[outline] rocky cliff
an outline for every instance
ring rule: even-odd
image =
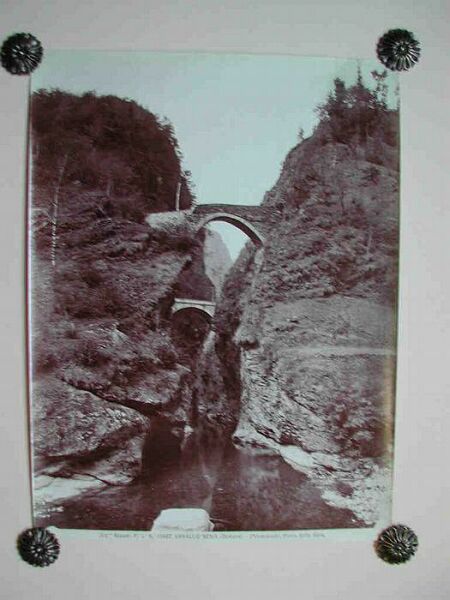
[[[111,97],[98,98],[91,94],[79,97],[61,92],[41,92],[33,97],[32,112],[33,181],[30,230],[33,252],[30,265],[31,281],[32,434],[35,505],[38,516],[48,510],[50,500],[67,498],[88,489],[129,483],[141,475],[144,458],[148,462],[155,445],[151,440],[167,430],[167,443],[182,444],[186,427],[191,418],[192,366],[205,334],[200,321],[196,337],[179,328],[174,336],[170,308],[175,296],[194,287],[196,294],[209,299],[214,292],[203,266],[203,238],[180,223],[168,230],[153,228],[144,220],[148,213],[167,208],[175,197],[178,182],[182,177],[182,204],[187,208],[193,200],[183,175],[173,129],[134,103]],[[144,164],[138,152],[144,152],[150,159]]]
[[[202,238],[174,229],[170,236],[151,229],[148,225],[122,220],[95,219],[95,204],[91,194],[81,194],[76,191],[77,203],[86,205],[87,218],[95,222],[95,237],[71,217],[70,226],[58,239],[65,252],[54,268],[49,261],[36,258],[33,264],[32,308],[33,312],[32,337],[33,376],[32,383],[32,419],[36,507],[44,506],[49,499],[61,499],[94,486],[123,485],[141,475],[144,454],[148,457],[149,440],[165,427],[181,446],[184,438],[184,430],[191,419],[193,366],[207,331],[202,320],[191,316],[187,328],[180,327],[177,320],[170,317],[170,305],[194,272],[197,293],[209,298],[213,287],[202,267]],[[61,230],[64,226],[64,213],[60,216]],[[79,242],[86,235],[85,246]]]
[[[263,449],[279,454],[293,467],[308,474],[319,485],[324,499],[330,504],[351,509],[357,517],[370,525],[378,520],[388,504],[391,472],[396,324],[396,288],[398,239],[398,176],[396,156],[396,114],[389,113],[389,140],[375,128],[364,140],[352,138],[343,143],[329,133],[329,124],[323,122],[312,137],[293,148],[286,158],[278,182],[265,196],[263,204],[279,214],[262,250],[246,247],[225,282],[223,299],[217,315],[218,351],[228,368],[225,374],[228,393],[238,422],[233,437],[234,443],[242,447]],[[377,156],[372,152],[375,141],[379,149]]]

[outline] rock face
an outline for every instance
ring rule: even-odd
[[[171,126],[132,102],[114,98],[41,91],[32,97],[32,131],[33,169],[30,230],[32,245],[31,280],[32,416],[35,505],[41,515],[54,501],[102,486],[127,484],[137,478],[151,459],[152,436],[158,437],[158,421],[164,421],[167,439],[181,446],[184,429],[191,419],[192,367],[202,339],[189,339],[189,331],[172,336],[171,308],[175,295],[194,293],[196,298],[212,298],[214,287],[205,274],[203,259],[203,234],[193,232],[173,209],[178,192],[181,209],[189,209],[193,201],[188,175],[182,171],[177,141]],[[154,159],[143,164],[139,154],[155,153]],[[57,124],[50,116],[56,112],[62,117]]]
[[[150,457],[157,440],[161,448],[172,445],[176,455],[186,438],[185,430],[192,418],[193,368],[208,325],[189,317],[184,328],[171,317],[170,306],[179,292],[188,294],[193,284],[195,293],[210,298],[214,288],[204,272],[202,237],[194,238],[182,229],[170,232],[152,232],[147,225],[139,226],[140,234],[146,236],[147,242],[129,255],[111,258],[109,249],[115,240],[99,225],[97,236],[86,241],[82,252],[74,241],[75,257],[68,251],[55,273],[47,261],[35,261],[35,280],[40,283],[33,288],[34,310],[33,335],[34,367],[32,391],[32,417],[35,489],[34,498],[36,515],[44,517],[55,508],[53,504],[81,493],[110,485],[126,485],[153,468],[162,467],[166,458],[159,453]],[[84,228],[76,222],[63,239],[69,248],[70,237],[78,239]],[[81,266],[79,254],[94,261],[94,266],[88,269]],[[120,234],[133,236],[135,225],[129,222]],[[90,195],[82,199],[89,211],[92,207]],[[165,422],[162,434],[159,422]]]
[[[235,445],[269,450],[280,455],[293,467],[306,473],[317,482],[326,501],[335,506],[348,508],[369,525],[385,517],[384,512],[390,500],[390,487],[395,366],[398,187],[398,174],[394,168],[369,162],[366,147],[326,142],[317,134],[296,147],[288,154],[277,184],[265,197],[263,205],[279,211],[279,218],[262,250],[245,249],[225,282],[223,302],[218,311],[218,339],[223,361],[235,364],[235,375],[227,375],[238,422],[232,438]],[[230,336],[229,323],[235,333]]]
[[[186,298],[192,298],[210,301],[214,299],[214,285],[206,273],[204,257],[204,241],[207,236],[206,231],[202,230],[194,234],[199,243],[190,250],[190,258],[187,262],[185,267],[179,277],[175,289],[175,293],[177,297]]]
[[[226,274],[232,263],[230,255],[226,246],[218,232],[207,230],[204,247],[204,256],[205,270],[207,275],[214,284],[216,292],[216,296],[217,298],[220,294]]]
[[[111,403],[106,403],[89,392],[70,388],[65,382],[39,382],[35,393],[38,398],[40,393],[39,387],[44,385],[47,403],[37,401],[33,408],[33,443],[35,467],[35,473],[66,477],[86,475],[107,484],[128,483],[140,472],[143,442],[150,428],[150,420],[130,408]]]

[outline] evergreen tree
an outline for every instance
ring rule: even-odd
[[[355,84],[347,88],[343,80],[336,78],[334,82],[334,89],[328,96],[327,100],[316,109],[320,120],[316,131],[317,137],[322,143],[335,142],[345,144],[353,148],[362,147],[378,164],[384,160],[385,152],[380,152],[380,148],[386,145],[396,148],[397,144],[397,111],[387,107],[387,96],[386,71],[379,73],[373,70],[372,75],[375,82],[375,89],[371,90],[364,82],[360,67],[358,67],[357,76]],[[398,158],[391,158],[397,164]]]

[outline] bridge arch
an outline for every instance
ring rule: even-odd
[[[182,307],[177,309],[172,312],[172,315],[184,313],[182,314],[195,314],[199,315],[210,323],[211,323],[212,319],[212,317],[210,313],[206,310],[201,308],[194,307],[190,307],[186,306],[187,307]]]
[[[172,315],[179,313],[183,311],[190,311],[195,314],[196,313],[201,315],[207,318],[208,322],[211,322],[214,315],[215,307],[215,303],[208,301],[184,298],[175,298],[172,308]]]
[[[172,308],[171,329],[171,336],[180,350],[182,355],[193,358],[204,342],[212,328],[213,313],[205,306],[196,306],[195,299],[190,305],[186,304],[182,306]]]
[[[257,247],[264,246],[264,237],[249,221],[239,216],[224,212],[213,212],[202,219],[198,222],[197,227],[199,230],[204,227],[210,222],[219,221],[225,222],[234,226],[247,235]]]

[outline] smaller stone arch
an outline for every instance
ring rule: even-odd
[[[220,221],[228,223],[236,227],[248,236],[255,245],[259,247],[264,245],[264,236],[247,220],[239,216],[224,212],[216,212],[208,215],[199,221],[196,228],[200,229],[204,227],[209,223],[215,221]]]
[[[195,306],[199,302],[194,300],[188,306],[187,302],[182,306],[178,305],[172,313],[171,324],[171,336],[176,342],[181,351],[191,358],[195,357],[197,352],[207,337],[208,333],[213,327],[213,311],[207,306]]]
[[[215,303],[213,302],[200,300],[180,298],[175,298],[171,311],[172,315],[187,310],[198,312],[207,317],[208,321],[211,322],[214,316],[215,308]]]

